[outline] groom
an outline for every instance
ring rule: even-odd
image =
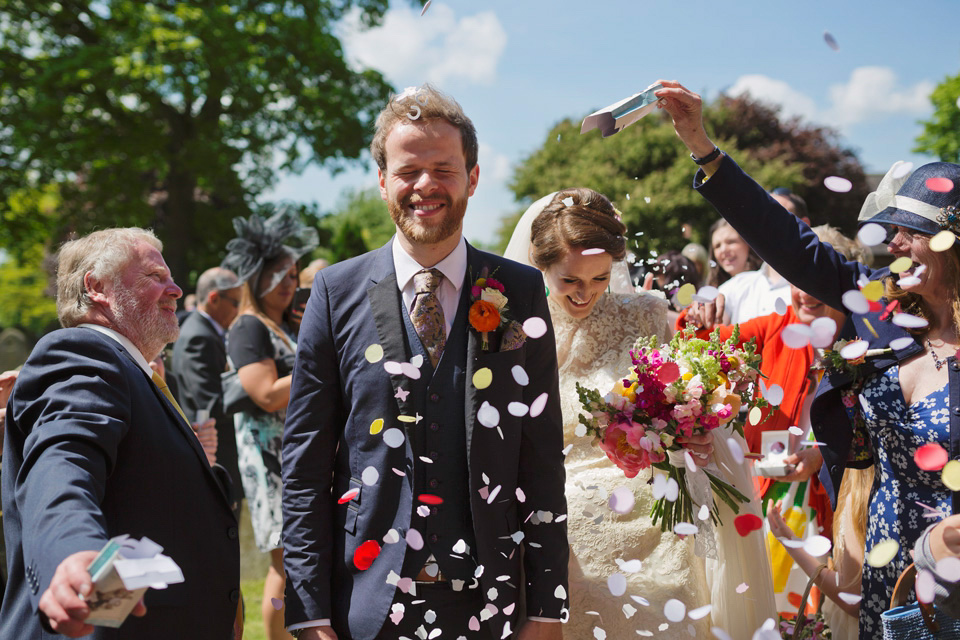
[[[379,186],[398,231],[385,247],[318,272],[302,323],[283,443],[284,562],[287,575],[285,622],[298,639],[426,638],[441,629],[443,638],[506,639],[517,629],[520,599],[525,598],[527,618],[516,637],[525,640],[562,638],[560,619],[566,617],[567,559],[562,432],[555,343],[541,275],[532,269],[472,248],[462,237],[463,216],[478,183],[477,140],[473,124],[454,100],[428,86],[396,96],[379,115],[371,149],[378,166]],[[530,327],[546,323],[543,335]]]

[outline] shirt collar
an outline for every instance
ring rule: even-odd
[[[145,358],[138,348],[126,337],[110,327],[91,323],[85,323],[78,325],[81,327],[92,329],[101,333],[113,339],[121,345],[133,358],[140,367],[148,376],[152,378],[153,372]]]
[[[221,325],[208,314],[204,311],[198,308],[195,310],[210,323],[221,338],[225,335],[225,331]]]
[[[452,284],[458,293],[462,287],[467,267],[467,252],[465,240],[461,235],[458,245],[445,257],[435,265],[427,266],[421,265],[405,251],[395,236],[392,245],[393,260],[397,278],[398,286],[401,291],[411,282],[414,275],[419,271],[425,268],[435,268],[441,271],[446,279]]]

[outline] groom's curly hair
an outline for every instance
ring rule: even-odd
[[[570,250],[600,249],[609,254],[616,261],[624,259],[626,250],[625,239],[626,228],[620,219],[620,215],[607,197],[591,189],[585,188],[568,188],[558,192],[531,224],[532,259],[538,269],[544,270],[563,259]]]

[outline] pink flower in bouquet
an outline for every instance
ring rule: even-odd
[[[720,426],[720,420],[717,415],[709,414],[705,414],[700,417],[699,423],[701,427],[706,430],[710,430],[715,429]]]
[[[642,427],[628,423],[614,422],[607,427],[602,438],[598,444],[612,462],[623,471],[626,477],[631,478],[635,477],[640,471],[649,467],[650,463],[647,453],[641,449],[637,449],[630,445],[628,438],[633,427],[642,432]]]
[[[485,283],[486,287],[493,288],[497,290],[501,293],[505,293],[505,288],[503,284],[502,284],[497,280],[493,278],[487,277]]]

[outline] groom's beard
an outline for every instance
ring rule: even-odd
[[[442,220],[435,224],[425,224],[419,220],[409,211],[410,198],[401,203],[395,199],[388,200],[388,209],[392,219],[402,234],[411,241],[417,244],[427,245],[436,244],[445,240],[458,233],[461,228],[467,205],[468,197],[465,192],[463,197],[454,201],[448,196],[442,196],[445,206]],[[436,200],[436,196],[430,198]]]

